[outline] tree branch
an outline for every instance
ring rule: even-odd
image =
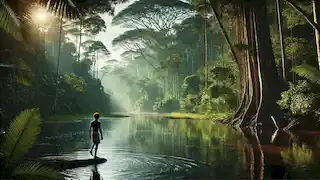
[[[294,2],[291,0],[285,0],[285,2],[286,2],[290,5],[303,16],[310,25],[316,30],[320,33],[320,26],[313,21],[312,18],[308,17],[308,14],[302,9]]]
[[[232,53],[234,59],[238,64],[239,62],[237,56],[231,41],[225,29],[222,24],[220,17],[219,17],[217,12],[215,8],[214,7],[213,0],[209,0],[211,8],[212,8],[214,15],[219,25],[220,29],[224,36],[224,37],[228,44]]]

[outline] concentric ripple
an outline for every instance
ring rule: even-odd
[[[97,170],[103,179],[115,179],[119,180],[142,179],[182,179],[189,176],[192,172],[200,167],[201,163],[197,162],[193,160],[179,157],[163,155],[156,155],[152,154],[135,152],[129,149],[123,148],[112,148],[108,149],[99,149],[99,156],[107,159],[108,161],[103,164],[97,165]],[[86,167],[84,168],[79,168],[68,170],[65,172],[75,177],[71,179],[89,179],[94,173],[94,167]],[[47,158],[70,159],[68,160],[77,159],[88,159],[92,158],[89,154],[88,150],[81,150],[83,151],[78,151],[71,154],[65,154],[60,156],[52,157],[53,156]]]

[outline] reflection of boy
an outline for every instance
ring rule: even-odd
[[[95,163],[94,168],[92,171],[92,177],[91,175],[90,180],[102,180],[102,178],[101,178],[99,173],[97,169],[97,165]]]

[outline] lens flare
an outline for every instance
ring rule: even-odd
[[[33,21],[39,25],[43,25],[43,26],[50,20],[51,14],[45,9],[41,7],[37,6],[36,6],[32,9],[31,14],[32,12],[32,17]]]

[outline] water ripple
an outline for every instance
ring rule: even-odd
[[[98,171],[103,178],[104,179],[127,179],[125,180],[136,179],[182,179],[190,174],[190,171],[197,169],[201,166],[205,165],[194,160],[180,157],[164,155],[136,152],[128,148],[123,148],[107,148],[99,149],[98,156],[106,158],[108,161],[105,163],[97,166]],[[66,173],[70,174],[76,178],[73,179],[89,179],[92,174],[92,167],[87,167],[83,168],[78,168],[66,171]],[[51,156],[46,158],[63,159],[85,159],[92,158],[89,154],[88,150],[80,150],[82,151],[77,151],[71,154],[64,154],[60,156]]]

